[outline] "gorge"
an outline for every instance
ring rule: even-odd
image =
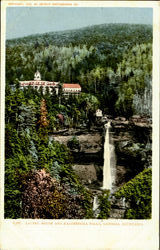
[[[151,199],[152,131],[152,26],[144,25],[120,24],[102,24],[70,31],[35,35],[6,41],[5,126],[5,218],[82,219],[105,219],[112,218],[143,219],[151,217]],[[29,86],[21,89],[20,83],[30,82],[37,70],[41,73],[41,77],[47,82],[60,82],[58,96],[55,89],[46,88],[45,93],[41,85],[40,89]],[[68,98],[63,93],[63,83],[81,85],[81,93],[76,95],[72,88]],[[110,128],[104,128],[110,121]]]
[[[59,135],[53,135],[54,139],[55,140],[65,145],[74,138],[79,142],[80,147],[71,149],[73,157],[73,169],[79,177],[81,182],[93,193],[93,212],[97,215],[96,211],[98,210],[99,203],[98,198],[103,192],[103,190],[109,190],[110,192],[111,209],[110,218],[123,218],[125,210],[127,205],[124,198],[117,200],[114,195],[115,192],[131,179],[135,177],[142,170],[151,166],[151,155],[152,131],[150,119],[134,116],[129,121],[122,117],[117,117],[106,123],[101,124],[101,126],[93,127],[89,133],[86,129],[82,130],[66,131]]]

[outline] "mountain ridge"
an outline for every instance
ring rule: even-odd
[[[84,27],[76,29],[65,30],[61,31],[53,31],[42,33],[33,34],[22,37],[15,38],[11,39],[6,39],[7,45],[16,42],[21,42],[28,43],[30,39],[35,41],[42,40],[42,42],[46,42],[47,38],[51,43],[55,43],[60,45],[62,45],[62,41],[60,44],[59,43],[60,38],[63,41],[68,44],[71,43],[75,43],[74,39],[80,40],[84,39],[84,35],[88,40],[90,35],[93,35],[95,32],[97,36],[104,40],[107,37],[101,37],[103,33],[103,35],[110,36],[114,34],[114,35],[118,35],[119,31],[122,31],[119,33],[124,33],[125,35],[125,32],[130,34],[134,32],[135,34],[139,33],[139,29],[142,29],[143,34],[147,32],[152,33],[152,25],[146,24],[137,24],[117,23],[111,23],[107,24],[106,23],[102,24],[98,24]],[[83,45],[84,43],[86,41],[83,41]],[[68,40],[66,41],[63,40]]]

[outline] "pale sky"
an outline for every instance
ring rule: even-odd
[[[40,33],[39,34],[48,32],[53,31],[59,31],[80,28],[97,24],[112,23],[122,23],[145,24],[152,24],[153,12],[152,8],[128,8],[120,7],[122,8],[96,7],[34,7],[8,7],[6,17],[6,38],[9,39]]]

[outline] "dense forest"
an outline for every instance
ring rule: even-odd
[[[65,129],[79,129],[84,128],[89,132],[93,126],[99,126],[96,120],[95,113],[98,108],[102,110],[104,114],[113,117],[122,116],[129,120],[134,114],[151,118],[152,88],[152,27],[148,25],[108,24],[103,24],[70,31],[45,33],[6,41],[6,80],[5,113],[5,218],[47,218],[51,219],[66,218],[73,219],[94,218],[92,207],[93,195],[91,191],[82,184],[72,167],[73,161],[72,149],[77,149],[81,146],[75,137],[68,142],[67,146],[56,141],[50,136],[58,131]],[[115,196],[119,197],[123,196],[131,200],[137,195],[134,189],[138,190],[139,198],[138,203],[132,201],[130,210],[126,212],[126,218],[150,218],[151,208],[151,171],[143,167],[138,175],[123,186]],[[64,97],[61,90],[57,96],[53,88],[52,93],[48,90],[45,92],[29,87],[22,90],[19,85],[19,81],[26,80],[32,80],[37,69],[39,70],[42,76],[42,80],[55,81],[62,83],[80,83],[83,92],[78,96]],[[104,191],[100,197],[100,208],[99,218],[108,218],[110,207],[108,191]],[[144,207],[146,194],[148,205]],[[143,181],[143,185],[139,184]]]

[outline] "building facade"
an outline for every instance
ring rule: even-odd
[[[32,87],[37,89],[38,90],[39,90],[41,86],[42,88],[43,93],[45,93],[48,86],[49,93],[50,92],[51,94],[52,89],[55,88],[56,92],[56,94],[58,94],[59,84],[59,82],[49,81],[41,80],[41,75],[39,71],[37,71],[34,75],[34,80],[24,81],[20,81],[20,86],[23,90],[24,87],[32,86]]]
[[[103,116],[102,111],[103,110],[97,109],[96,112],[96,117],[102,117]]]
[[[34,80],[26,81],[20,81],[20,85],[21,89],[25,88],[26,87],[31,86],[36,89],[39,90],[41,86],[44,94],[45,93],[47,88],[48,88],[49,92],[52,93],[52,89],[55,88],[57,96],[59,91],[60,82],[49,81],[41,80],[41,75],[39,71],[37,71],[34,75]],[[68,95],[72,94],[77,95],[81,92],[81,86],[79,84],[63,83],[62,86],[62,93],[67,96]]]
[[[75,95],[76,95],[80,94],[81,90],[81,86],[79,84],[75,84],[65,83],[62,85],[63,94],[66,95],[72,95],[70,94]]]

